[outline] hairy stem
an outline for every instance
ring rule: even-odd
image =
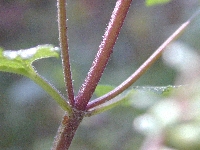
[[[179,36],[191,22],[194,18],[194,16],[192,16],[189,20],[182,24],[169,38],[155,51],[142,65],[129,77],[122,83],[113,90],[110,92],[90,102],[87,106],[87,110],[102,104],[110,100],[118,95],[124,91],[128,88],[144,74],[152,65],[155,61],[159,59],[162,53],[167,46]],[[196,13],[195,17],[197,15]]]
[[[73,111],[72,115],[65,114],[63,118],[62,122],[58,130],[57,135],[54,140],[54,144],[53,145],[52,150],[68,150],[71,144],[73,138],[78,127],[84,116],[84,113],[80,111]]]
[[[111,17],[109,24],[104,35],[103,40],[100,45],[99,48],[98,52],[94,60],[86,78],[80,89],[76,98],[76,108],[79,110],[85,110],[86,107],[100,79],[108,61],[115,43],[119,34],[119,33],[124,21],[129,8],[132,0],[117,0],[116,5],[112,14]]]
[[[74,106],[74,94],[72,81],[70,65],[69,56],[68,42],[67,35],[67,27],[66,20],[67,22],[66,15],[66,0],[57,0],[58,19],[59,37],[60,45],[61,49],[62,61],[63,70],[64,74],[65,82],[66,85],[68,98],[71,105]]]

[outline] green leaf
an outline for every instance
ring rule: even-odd
[[[127,103],[125,102],[129,99],[126,98],[130,96],[129,95],[134,93],[134,91],[130,91],[130,93],[126,93],[126,94],[123,93],[114,98],[107,102],[91,109],[89,109],[85,116],[89,117],[90,116],[91,116],[104,112],[113,108],[121,104]]]
[[[43,78],[38,74],[32,65],[32,63],[36,60],[44,58],[53,57],[59,57],[59,49],[50,45],[40,45],[33,48],[20,50],[14,51],[9,50],[3,51],[0,47],[0,71],[14,73],[23,75],[31,79],[36,83],[39,85],[60,105],[63,110],[68,111],[68,114],[72,112],[71,108],[63,96],[50,84]]]
[[[155,87],[144,87],[138,86],[136,87],[132,87],[132,89],[127,90],[121,94],[114,98],[110,100],[105,103],[91,109],[89,109],[86,115],[86,116],[90,116],[98,114],[111,109],[119,105],[128,106],[132,105],[134,103],[132,102],[144,104],[144,102],[141,102],[141,101],[138,96],[138,94],[142,94],[148,96],[148,98],[144,100],[149,100],[150,97],[156,98],[156,96],[160,97],[167,97],[171,95],[179,86],[173,86]],[[98,85],[95,91],[95,93],[97,96],[101,96],[109,92],[114,89],[114,87],[109,85]],[[150,103],[149,105],[153,102],[148,102]],[[142,98],[142,95],[139,97]]]
[[[152,6],[164,4],[168,3],[172,0],[146,0],[145,3],[146,6]]]
[[[181,86],[175,86],[170,85],[166,86],[140,86],[132,87],[133,89],[139,91],[137,90],[141,91],[145,91],[148,92],[148,91],[161,96],[166,97],[170,95],[174,92],[174,90],[180,87]]]
[[[0,50],[0,71],[10,72],[19,74],[26,75],[26,76],[31,72],[33,71],[32,62],[39,59],[51,57],[59,57],[58,50],[58,48],[56,48],[51,45],[41,45],[36,47],[28,49],[13,51],[10,50],[4,51],[1,49]]]
[[[103,96],[104,95],[114,89],[116,87],[109,85],[97,85],[97,86],[94,93],[95,93],[97,97]]]

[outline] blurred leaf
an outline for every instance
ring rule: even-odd
[[[98,114],[104,112],[113,108],[119,105],[120,104],[126,103],[127,97],[127,95],[122,93],[123,94],[121,94],[110,100],[105,103],[102,104],[98,106],[88,110],[87,114],[85,115],[89,117],[90,116]]]
[[[128,106],[132,105],[132,103],[135,99],[136,97],[134,96],[138,93],[143,93],[151,94],[152,96],[152,92],[155,96],[157,95],[161,96],[165,96],[166,97],[171,95],[173,91],[178,87],[176,86],[156,87],[141,87],[137,86],[139,87],[134,87],[131,89],[127,90],[121,94],[114,98],[108,101],[107,102],[100,105],[89,110],[88,114],[85,116],[89,116],[101,113],[102,112],[106,111],[117,106],[118,105],[123,104],[124,106]],[[114,88],[113,86],[107,85],[98,85],[95,91],[95,93],[97,96],[101,96],[113,90]],[[139,92],[142,91],[144,91],[143,92]]]
[[[114,89],[116,87],[114,87],[110,85],[97,85],[96,90],[95,88],[95,93],[97,97],[103,96],[104,95]]]
[[[178,88],[179,87],[181,86],[175,86],[169,85],[167,86],[139,86],[133,87],[133,89],[139,91],[137,90],[143,91],[147,91],[152,92],[158,95],[167,96],[172,94],[174,90]]]
[[[153,6],[158,5],[165,4],[171,1],[172,0],[146,0],[145,3],[146,6]]]
[[[179,87],[180,86],[173,86],[170,85],[161,87],[145,86],[138,86],[132,87],[132,90],[135,91],[144,91],[148,92],[146,91],[150,92],[164,96],[166,96],[171,95],[171,94],[174,90],[175,89]],[[109,85],[98,85],[95,90],[95,93],[97,97],[103,96],[104,95],[113,90],[116,87]]]
[[[166,144],[171,147],[173,147],[177,149],[186,150],[199,150],[200,148],[200,142],[199,144],[200,136],[200,124],[193,122],[188,122],[181,124],[172,126],[168,128],[165,132],[166,137],[165,140],[165,144]]]

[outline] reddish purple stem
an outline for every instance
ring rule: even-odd
[[[99,48],[98,52],[94,60],[86,78],[80,89],[78,93],[78,95],[75,99],[76,105],[76,109],[81,110],[85,110],[86,107],[99,81],[106,66],[110,56],[113,51],[114,46],[124,21],[132,0],[117,0],[116,5],[112,14],[111,17],[109,24],[103,38],[103,40],[100,45]]]

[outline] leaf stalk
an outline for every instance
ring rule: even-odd
[[[59,92],[55,87],[48,82],[41,76],[35,72],[34,71],[34,75],[31,71],[31,74],[27,73],[28,74],[23,74],[26,76],[33,80],[33,81],[39,85],[54,99],[59,105],[62,109],[68,112],[68,114],[71,114],[72,112],[72,110],[70,106],[67,102],[66,100]]]

